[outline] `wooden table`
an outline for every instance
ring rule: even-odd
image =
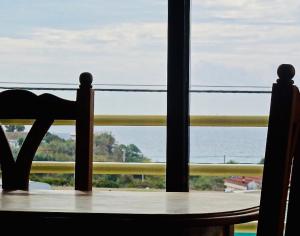
[[[233,235],[233,225],[240,223],[256,220],[258,215],[258,206],[260,197],[259,193],[235,193],[213,192],[191,192],[187,193],[163,192],[98,191],[88,193],[69,190],[38,190],[27,192],[22,191],[0,192],[0,226],[6,225],[2,222],[17,222],[27,227],[44,226],[48,231],[56,226],[61,226],[66,230],[98,230],[107,232],[111,235],[129,235],[197,235],[214,236]]]

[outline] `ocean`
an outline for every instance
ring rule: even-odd
[[[190,127],[190,163],[226,163],[230,161],[241,163],[259,163],[264,156],[267,131],[266,127],[260,128],[246,127]],[[149,158],[154,162],[166,162],[166,127],[96,127],[94,132],[110,132],[115,138],[119,144],[135,144],[145,156]]]

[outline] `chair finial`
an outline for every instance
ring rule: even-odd
[[[84,73],[81,73],[79,78],[80,84],[80,88],[90,88],[92,87],[93,77],[91,73],[87,72],[82,72]]]
[[[278,67],[277,72],[278,77],[279,75],[279,79],[277,81],[278,83],[283,84],[291,85],[295,82],[291,79],[295,76],[295,69],[293,65],[289,64],[282,64]]]

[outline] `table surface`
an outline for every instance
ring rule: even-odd
[[[23,230],[31,227],[35,228],[37,224],[47,228],[47,230],[56,229],[58,225],[66,228],[68,233],[71,228],[75,233],[85,225],[106,231],[111,235],[130,234],[134,236],[143,232],[143,235],[200,235],[211,236],[215,235],[232,236],[234,224],[247,222],[258,219],[258,209],[260,194],[256,192],[238,193],[212,192],[151,192],[129,191],[102,191],[84,192],[69,190],[36,190],[32,191],[22,191],[0,192],[0,219],[3,226],[12,222],[25,222],[25,227],[18,227]],[[114,224],[116,227],[109,226]]]
[[[84,192],[69,190],[38,190],[34,191],[23,191],[1,192],[0,197],[0,211],[49,212],[93,213],[125,214],[150,215],[154,214],[165,215],[188,215],[207,216],[216,216],[227,212],[233,212],[248,211],[259,205],[260,194],[256,192],[231,193],[219,192],[208,192],[204,191],[198,192],[150,192],[128,191],[110,191]]]

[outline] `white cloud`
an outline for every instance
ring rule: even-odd
[[[194,83],[226,84],[271,85],[276,75],[276,67],[282,63],[290,63],[295,65],[296,69],[300,67],[300,45],[297,39],[300,39],[300,27],[279,25],[275,26],[234,25],[206,23],[194,25],[193,29],[192,46],[192,78],[195,78]]]
[[[50,46],[66,48],[73,47],[78,49],[76,50],[86,50],[90,49],[92,50],[104,48],[108,46],[109,50],[116,47],[124,48],[128,48],[146,44],[154,44],[158,41],[166,40],[166,24],[156,23],[140,23],[136,24],[132,23],[133,24],[108,25],[104,27],[84,30],[68,30],[46,29],[41,29],[33,33],[33,40],[41,41]],[[76,46],[85,46],[82,48]]]
[[[200,20],[206,19],[208,20],[219,19],[224,21],[227,20],[237,20],[236,23],[259,24],[281,23],[286,24],[295,23],[299,22],[299,14],[300,2],[296,0],[192,0],[193,11],[193,15]]]
[[[0,62],[1,80],[10,80],[38,82],[77,82],[78,75],[83,71],[91,71],[95,78],[95,83],[166,84],[167,56],[167,27],[166,22],[149,22],[113,23],[107,23],[103,22],[99,25],[87,25],[80,28],[64,29],[52,28],[48,25],[28,31],[26,35],[15,37],[6,35],[0,37]],[[193,0],[192,7],[192,83],[220,85],[225,84],[269,85],[276,80],[276,67],[282,63],[291,63],[300,69],[300,46],[299,41],[300,35],[299,16],[300,2],[292,0]],[[163,94],[159,99],[151,99],[158,94],[144,95],[130,94],[120,98],[120,94],[110,93],[100,99],[102,103],[98,111],[110,113],[141,113],[146,112],[150,114],[157,108],[145,107],[145,104],[158,104],[166,98]],[[228,109],[229,104],[216,106],[215,110],[222,108],[230,113],[233,109]],[[205,113],[210,110],[200,104],[201,112]],[[206,101],[207,107],[211,107],[211,101]],[[164,107],[159,109],[160,113],[164,112]],[[216,96],[204,95],[214,99]],[[256,104],[252,111],[257,111]],[[245,111],[250,109],[244,106]],[[129,103],[132,107],[128,108]]]
[[[70,72],[75,69],[76,74],[84,68],[95,73],[102,81],[140,83],[153,83],[164,84],[166,79],[167,52],[166,48],[167,38],[167,23],[153,22],[110,24],[104,26],[74,30],[67,30],[51,28],[42,28],[36,29],[21,38],[0,37],[0,53],[5,56],[0,58],[1,68],[5,64],[17,65],[21,67],[25,64],[31,71],[40,70],[39,74],[50,74],[54,71],[47,71],[47,66]],[[300,37],[300,27],[296,24],[269,24],[270,20],[262,14],[271,14],[271,11],[263,11],[274,6],[274,14],[280,11],[276,8],[284,1],[275,0],[272,6],[270,1],[228,1],[224,0],[208,1],[193,0],[193,5],[203,8],[206,15],[212,19],[217,11],[220,17],[228,16],[236,18],[234,22],[228,21],[203,21],[199,19],[193,20],[192,29],[192,60],[193,76],[198,72],[197,68],[201,68],[206,65],[213,65],[211,69],[217,68],[221,72],[212,77],[210,72],[205,72],[203,76],[210,77],[213,84],[221,83],[222,79],[216,77],[227,77],[222,71],[237,70],[242,71],[236,74],[236,82],[241,73],[249,73],[248,85],[251,83],[251,78],[264,77],[268,74],[273,75],[274,67],[283,62],[291,62],[298,66],[300,55],[300,45],[297,41]],[[254,19],[262,21],[266,18],[266,24],[251,24],[243,22],[243,18],[254,18],[254,13],[260,16]],[[289,9],[288,13],[284,12],[285,17],[289,16],[295,17],[293,9]],[[296,6],[300,5],[294,1],[291,1]],[[253,84],[258,82],[252,79]],[[245,83],[244,79],[241,83]]]
[[[33,80],[41,79],[48,80],[51,76],[57,80],[65,80],[66,71],[73,76],[85,70],[91,71],[103,82],[113,82],[150,83],[148,81],[159,83],[165,82],[166,60],[166,51],[167,35],[166,24],[154,23],[133,23],[129,24],[109,25],[103,27],[93,28],[82,30],[66,30],[47,28],[36,29],[24,36],[16,38],[10,37],[0,37],[0,67],[3,74],[14,78],[18,77]],[[12,68],[17,66],[20,73],[12,72]],[[60,76],[54,71],[63,71]]]
[[[46,28],[36,29],[31,33],[23,38],[18,38],[0,37],[0,53],[11,53],[11,55],[19,54],[19,57],[23,52],[28,57],[27,60],[30,60],[30,56],[33,57],[40,53],[44,53],[45,57],[49,56],[56,51],[60,54],[62,51],[69,52],[73,52],[74,54],[83,53],[93,53],[95,57],[100,53],[113,54],[132,50],[136,51],[151,52],[153,48],[159,50],[165,47],[167,39],[166,24],[154,23],[142,23],[138,24],[131,24],[111,25],[99,28],[95,28],[84,30],[66,30]]]

